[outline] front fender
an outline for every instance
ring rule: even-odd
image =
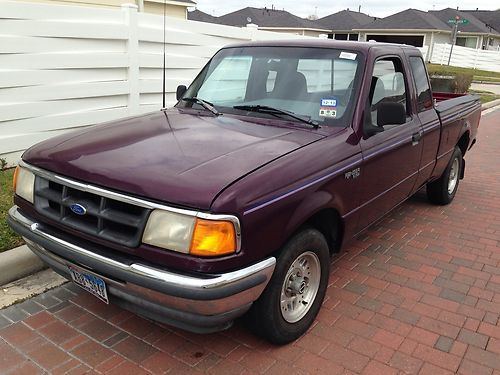
[[[318,191],[305,197],[295,209],[290,217],[290,220],[288,221],[284,231],[284,238],[288,238],[317,213],[326,209],[333,209],[340,216],[342,204],[338,200],[338,196],[332,194],[326,191]]]

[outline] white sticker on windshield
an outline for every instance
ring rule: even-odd
[[[320,108],[319,115],[321,117],[323,117],[336,118],[337,114],[337,110],[335,108],[329,107],[325,107],[327,108]]]
[[[355,60],[357,55],[356,53],[344,52],[345,51],[341,52],[339,58],[343,59],[354,60]]]

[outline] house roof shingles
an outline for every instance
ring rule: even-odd
[[[196,9],[192,11],[188,11],[187,18],[188,16],[188,20],[190,20],[209,23],[219,23],[218,21],[218,17],[213,16],[209,14],[203,12],[197,9]]]
[[[233,26],[244,26],[250,23],[256,24],[260,27],[290,28],[322,30],[323,28],[315,22],[301,18],[283,10],[247,7],[237,11],[218,17],[218,23]],[[252,21],[248,21],[249,17]]]
[[[457,16],[463,19],[467,19],[469,22],[466,24],[461,24],[458,29],[463,32],[482,33],[489,34],[487,33],[499,34],[495,30],[491,30],[486,26],[484,22],[475,17],[473,14],[464,12],[449,8],[447,8],[437,11],[429,11],[429,13],[440,19],[440,20],[446,24],[449,19],[455,19]],[[448,27],[451,28],[451,26]]]
[[[362,27],[374,21],[375,18],[368,15],[364,13],[347,10],[341,11],[319,19],[314,21],[322,27],[329,29],[341,31],[349,31],[353,29],[357,29]]]
[[[491,27],[495,30],[500,33],[500,10],[463,10],[462,12],[467,14],[467,16],[471,15],[484,23],[487,28]]]
[[[358,28],[358,29],[369,30],[401,29],[414,30],[434,30],[443,30],[448,31],[452,28],[435,16],[426,12],[410,8],[387,17],[375,20],[371,23]]]

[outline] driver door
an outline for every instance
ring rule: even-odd
[[[417,179],[422,151],[421,132],[421,126],[417,116],[413,114],[410,100],[408,81],[400,57],[396,56],[381,57],[375,62],[372,77],[372,85],[369,96],[366,113],[368,126],[378,126],[377,117],[378,105],[384,102],[399,103],[405,106],[406,112],[406,121],[401,124],[386,124],[376,134],[361,140],[361,147],[363,158],[363,163],[360,176],[362,185],[359,230],[363,229],[381,217],[408,197],[414,186]]]

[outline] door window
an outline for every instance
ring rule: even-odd
[[[369,96],[369,102],[371,117],[371,124],[374,126],[379,126],[378,117],[378,110],[382,103],[398,103],[403,106],[406,114],[409,113],[407,105],[407,92],[403,67],[399,58],[395,57],[388,57],[376,61],[374,67]]]

